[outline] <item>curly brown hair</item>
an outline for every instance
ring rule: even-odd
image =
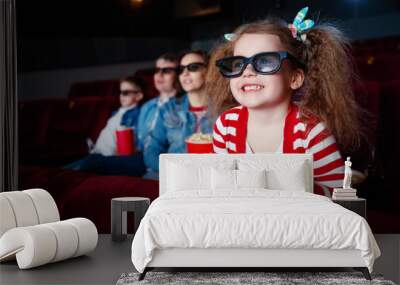
[[[216,116],[225,110],[237,105],[229,87],[229,80],[223,77],[214,63],[218,59],[228,56],[232,56],[236,41],[244,34],[270,34],[277,35],[285,49],[305,64],[305,79],[300,91],[302,95],[298,103],[301,111],[301,119],[305,121],[313,114],[325,123],[336,139],[340,148],[354,149],[360,145],[363,135],[361,127],[361,116],[362,112],[355,100],[352,87],[357,77],[354,71],[354,66],[350,50],[350,43],[339,30],[332,25],[322,22],[307,32],[307,40],[303,42],[293,38],[287,23],[278,19],[271,18],[243,25],[234,30],[235,40],[225,42],[217,46],[212,52],[206,79],[207,93],[211,96],[213,113]]]

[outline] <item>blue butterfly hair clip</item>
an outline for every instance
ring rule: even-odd
[[[236,37],[237,36],[233,33],[228,33],[224,34],[224,36],[225,40],[230,41],[234,41]]]
[[[305,42],[306,40],[306,34],[305,32],[312,28],[314,25],[314,21],[309,19],[304,20],[306,15],[308,11],[308,7],[303,7],[297,14],[292,24],[289,24],[288,28],[290,29],[293,37],[294,38],[300,41]]]
[[[308,11],[309,7],[304,7],[299,11],[294,19],[293,23],[288,25],[288,27],[290,30],[292,34],[293,38],[303,42],[306,42],[306,32],[314,26],[314,21],[309,19],[304,20]],[[225,40],[230,41],[234,41],[236,38],[236,34],[232,33],[226,33],[228,34],[224,34],[224,36]]]

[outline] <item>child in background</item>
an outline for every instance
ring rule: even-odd
[[[121,107],[113,113],[111,117],[108,121],[105,128],[102,130],[91,153],[101,154],[105,156],[109,156],[116,155],[116,131],[120,126],[131,127],[137,138],[137,132],[138,120],[140,112],[139,103],[143,98],[143,86],[135,77],[128,77],[120,80],[120,101]],[[137,146],[139,140],[135,139]]]
[[[132,128],[135,135],[134,138],[135,148],[137,149],[140,144],[137,137],[137,128],[140,111],[139,102],[144,98],[143,90],[144,86],[139,80],[134,77],[128,77],[120,80],[120,93],[119,97],[121,106],[117,111],[112,114],[105,127],[101,132],[94,146],[90,152],[91,154],[84,158],[65,167],[69,169],[87,171],[105,175],[123,175],[142,176],[145,172],[145,168],[142,153],[138,152],[131,155],[123,156],[119,156],[117,152],[116,131],[121,127],[125,127]]]
[[[359,112],[352,91],[353,72],[351,66],[351,59],[348,52],[348,44],[340,31],[331,25],[321,24],[314,27],[314,21],[304,19],[308,8],[302,8],[291,25],[277,19],[268,19],[240,26],[234,33],[224,36],[229,40],[215,49],[210,60],[216,63],[217,68],[211,65],[207,78],[208,93],[212,95],[214,110],[217,114],[225,110],[218,118],[214,126],[213,141],[215,153],[263,153],[267,152],[288,153],[309,153],[314,155],[314,193],[330,196],[333,187],[341,187],[344,174],[344,164],[337,145],[343,148],[355,147],[360,143],[361,133]],[[238,103],[241,105],[226,110]]]

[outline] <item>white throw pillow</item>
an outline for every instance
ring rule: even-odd
[[[211,187],[214,191],[217,190],[239,190],[242,188],[266,188],[267,184],[266,170],[253,170],[249,171],[245,170],[228,170],[211,168]]]
[[[168,167],[167,172],[167,191],[173,191],[198,190],[211,190],[211,168],[220,169],[231,170],[235,168],[235,160],[223,160],[207,161],[207,163],[195,163],[185,160],[187,161],[172,161],[168,162],[167,167]]]
[[[242,161],[238,160],[238,170],[266,170],[266,175],[267,187],[265,188],[276,190],[301,191],[306,191],[309,184],[310,179],[308,176],[309,171],[308,164],[304,161],[291,161],[283,159],[267,162],[269,161],[256,160],[252,161],[250,160]]]
[[[211,167],[211,189],[214,190],[222,189],[229,190],[235,190],[237,185],[236,180],[236,175],[235,170],[223,169],[217,169],[213,167],[212,169]]]
[[[267,188],[267,171],[264,169],[260,170],[236,170],[236,175],[237,187],[240,188]]]
[[[168,165],[168,174],[169,172],[168,181],[168,188],[172,191],[183,191],[197,188],[202,189],[207,188],[209,179],[205,178],[209,175],[209,167],[189,166],[184,165],[170,162]]]
[[[276,169],[272,169],[267,171],[267,175],[268,187],[270,189],[285,190],[292,191],[301,191],[306,192],[307,178],[305,169],[306,165],[303,163],[298,163],[295,168],[288,169],[283,171]]]

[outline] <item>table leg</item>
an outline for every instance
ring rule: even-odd
[[[122,205],[119,203],[115,203],[111,202],[111,230],[112,240],[115,241],[122,241],[126,239],[126,212],[122,212]],[[125,213],[125,234],[123,234],[123,223],[122,225],[123,219],[123,213]]]

